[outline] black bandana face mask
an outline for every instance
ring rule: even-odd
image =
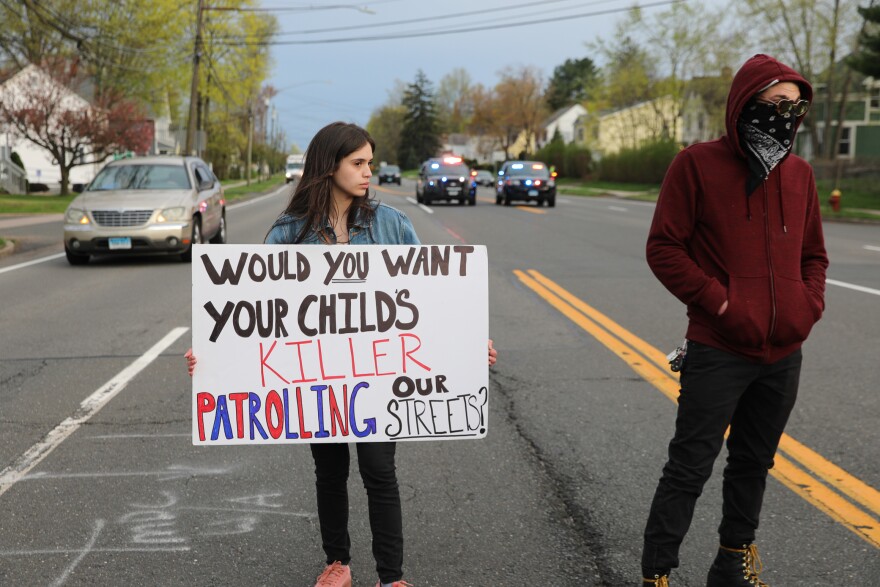
[[[794,113],[778,114],[775,104],[760,103],[753,99],[744,108],[736,125],[741,145],[746,153],[750,173],[746,184],[747,195],[751,194],[758,185],[767,178],[772,170],[788,153],[792,146],[796,131],[796,117]]]

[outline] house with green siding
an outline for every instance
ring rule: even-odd
[[[854,74],[847,93],[843,126],[837,149],[837,158],[843,162],[854,164],[880,164],[880,81],[873,78]],[[814,99],[809,115],[809,123],[815,124],[821,141],[824,134],[825,110],[827,106],[827,95],[822,84],[815,84],[814,89]],[[809,160],[814,158],[808,129],[804,124],[800,129],[795,151]],[[836,130],[841,97],[839,93],[832,103],[832,123]]]

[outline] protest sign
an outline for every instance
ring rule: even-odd
[[[193,351],[198,361],[193,377],[192,438],[195,445],[259,444],[460,439],[485,437],[487,430],[488,400],[488,263],[485,247],[468,245],[377,245],[355,246],[279,245],[195,245],[192,266]]]

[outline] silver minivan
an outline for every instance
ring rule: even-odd
[[[73,265],[86,264],[91,256],[103,255],[158,254],[177,254],[185,262],[192,261],[192,244],[197,243],[226,243],[225,200],[221,184],[205,162],[196,157],[170,156],[154,156],[119,160],[108,163],[66,209],[64,223],[64,247],[68,262]]]

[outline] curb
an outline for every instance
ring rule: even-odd
[[[0,258],[8,256],[15,252],[15,241],[9,240],[5,240],[5,245],[2,247],[0,247]]]

